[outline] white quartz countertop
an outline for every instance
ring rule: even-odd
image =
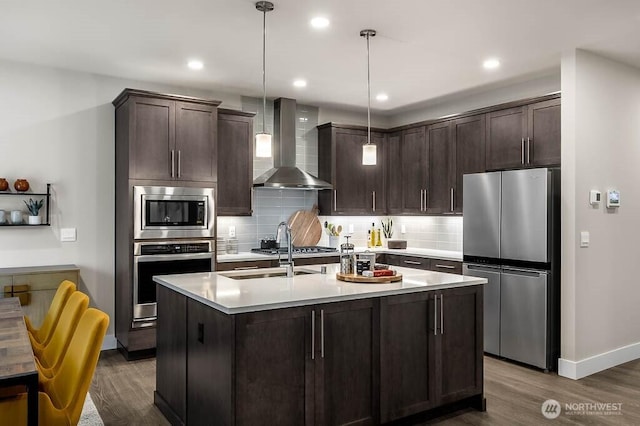
[[[399,249],[377,248],[355,247],[355,253],[363,252],[368,250],[376,253],[395,254],[411,256],[434,258],[445,260],[462,261],[462,252],[455,251],[415,248]],[[217,262],[221,263],[228,262],[250,261],[261,260],[277,259],[279,255],[268,255],[250,252],[241,252],[237,254],[226,254],[217,256]],[[314,253],[294,254],[293,258],[303,258],[318,257],[335,256],[339,256],[339,251],[332,253]]]
[[[291,278],[282,277],[235,279],[230,277],[251,274],[260,274],[283,271],[283,268],[266,268],[250,271],[236,271],[153,276],[155,282],[227,314],[234,314],[341,301],[467,286],[472,285],[485,284],[488,280],[481,278],[399,267],[393,268],[403,275],[403,280],[397,283],[379,284],[360,284],[344,282],[336,279],[336,274],[339,270],[339,264],[328,264],[326,274],[319,273],[321,265],[296,267],[295,270],[311,271],[316,273],[295,276]]]

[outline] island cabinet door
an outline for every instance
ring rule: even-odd
[[[483,286],[472,286],[444,290],[437,293],[438,325],[437,336],[438,354],[436,366],[438,377],[436,390],[441,405],[467,397],[483,393]]]
[[[187,415],[186,425],[231,425],[233,421],[233,360],[234,318],[190,298],[187,302]]]
[[[435,364],[436,356],[435,345],[436,337],[434,327],[436,323],[435,312],[435,292],[421,292],[412,294],[384,297],[380,299],[380,396],[381,418],[382,423],[391,421],[433,408],[436,403],[436,371]]]
[[[368,425],[379,424],[379,312],[377,299],[363,299],[315,306],[317,343],[315,349],[316,421],[316,425]]]
[[[307,307],[282,309],[237,315],[236,320],[236,355],[235,424],[239,426],[272,425],[290,426],[313,425],[314,401],[313,378],[314,364],[311,341],[315,324],[312,318],[313,310]]]

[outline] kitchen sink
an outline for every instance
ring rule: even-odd
[[[220,274],[221,275],[233,279],[237,280],[250,279],[269,278],[278,277],[286,277],[286,271],[253,271],[251,272],[238,273]],[[319,273],[319,272],[307,270],[294,270],[294,276],[302,275],[315,274]]]

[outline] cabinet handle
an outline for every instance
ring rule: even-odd
[[[171,177],[174,178],[175,176],[175,150],[171,150]]]
[[[198,342],[203,343],[204,343],[204,324],[202,323],[198,323],[197,340]]]
[[[321,309],[321,356],[323,359],[325,355],[323,354],[325,353],[324,348],[325,347],[324,342],[324,311],[325,310]]]
[[[311,359],[314,360],[315,358],[315,310],[312,310],[311,317]]]
[[[372,191],[372,202],[373,212],[377,211],[376,210],[376,192],[374,191]]]
[[[250,213],[252,216],[254,209],[254,188],[252,187],[250,191]]]
[[[437,302],[438,298],[436,294],[434,300],[434,336],[437,335]]]
[[[527,137],[527,164],[531,164],[530,161],[530,139],[531,138]]]
[[[423,190],[425,191],[425,207],[424,211],[426,212],[428,209],[428,189]]]
[[[452,186],[450,189],[450,202],[451,212],[455,211],[454,210],[454,189]]]
[[[235,267],[234,270],[246,270],[257,269],[260,267],[256,266],[246,266],[244,267]]]
[[[454,266],[448,265],[436,264],[435,267],[437,268],[454,269],[456,268]]]
[[[424,211],[424,189],[421,189],[420,192],[420,211]]]
[[[333,193],[334,197],[334,211],[337,211],[337,190],[334,189],[334,195]]]
[[[181,176],[181,150],[178,150],[178,160],[177,177],[180,178]]]
[[[403,262],[407,264],[416,265],[421,265],[421,262],[408,260],[404,260]]]
[[[525,142],[523,137],[521,140],[521,164],[525,165]]]
[[[440,334],[444,334],[443,317],[443,294],[441,294],[440,297]]]

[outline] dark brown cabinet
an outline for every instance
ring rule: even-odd
[[[250,113],[218,108],[218,175],[217,212],[218,216],[248,216],[252,214],[253,153],[253,119],[254,113]]]
[[[378,416],[377,375],[377,324],[377,301],[373,299],[251,313],[238,316],[236,326],[236,425],[268,424],[291,425],[313,424],[324,425],[355,424],[376,424]]]
[[[478,173],[485,172],[486,168],[486,146],[485,142],[486,132],[486,120],[484,114],[472,116],[454,120],[452,126],[454,145],[455,143],[455,183],[454,212],[458,213],[462,213],[463,209],[463,175],[470,173]]]
[[[402,132],[394,132],[387,135],[387,157],[388,165],[386,193],[387,209],[387,214],[397,214],[403,212],[402,204],[403,202],[403,168],[401,164],[402,146]]]
[[[216,143],[217,123],[217,106],[219,102],[126,89],[114,102],[117,109],[125,108],[128,112],[124,123],[117,122],[117,127],[122,126],[122,136],[117,143],[127,143],[129,147],[129,178],[143,180],[215,182],[217,177],[217,147]]]
[[[560,164],[560,99],[549,100],[518,107],[487,113],[487,168],[491,170],[558,165]]]
[[[326,215],[359,215],[382,214],[386,213],[385,186],[385,135],[378,132],[371,132],[371,142],[377,146],[377,165],[362,165],[362,146],[367,142],[367,131],[354,128],[346,128],[329,123],[318,127],[319,173],[319,178],[329,182],[333,185],[333,190],[320,191],[318,197],[319,201],[320,213]]]
[[[449,260],[444,260],[440,259],[415,256],[387,253],[377,257],[377,262],[382,263],[386,263],[390,265],[418,269],[449,273],[461,275],[462,273],[462,262]]]
[[[312,319],[313,311],[305,307],[253,313],[238,316],[236,324],[236,419],[235,425],[255,425],[259,424],[288,425],[294,426],[314,423],[315,408],[314,393],[314,372],[315,360],[312,354],[312,340],[314,336],[315,319]]]
[[[380,386],[381,392],[381,422],[388,422],[438,406],[470,397],[475,397],[474,405],[482,410],[484,406],[483,392],[482,313],[482,286],[472,286],[422,293],[418,295],[401,295],[382,298],[380,302],[381,356]]]
[[[428,185],[425,198],[426,213],[436,214],[454,213],[455,203],[454,197],[455,197],[455,148],[452,138],[452,126],[450,121],[447,121],[427,126],[428,156],[427,166],[426,168],[428,175]]]
[[[401,211],[407,213],[422,213],[426,211],[425,195],[428,185],[428,167],[427,163],[428,147],[424,125],[416,128],[410,129],[403,131],[400,150],[400,161],[394,163],[392,167],[396,167],[400,169],[402,174],[401,186],[394,189],[402,192],[402,204]]]
[[[381,298],[380,305],[381,342],[380,359],[381,363],[380,380],[380,392],[381,422],[385,423],[432,408],[436,405],[436,368],[434,322],[434,292],[425,292],[414,295],[401,295]]]

